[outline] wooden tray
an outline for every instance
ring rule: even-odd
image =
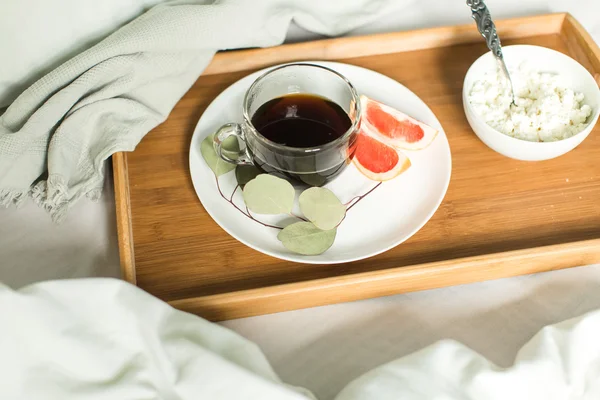
[[[177,105],[166,122],[148,134],[133,153],[118,153],[113,157],[121,263],[124,278],[178,308],[215,320],[234,318],[519,275],[600,262],[600,124],[579,148],[554,160],[530,163],[508,159],[490,150],[472,132],[466,120],[461,103],[462,84],[467,68],[488,49],[472,24],[461,26],[317,41],[270,48],[219,53],[201,77]],[[291,60],[336,60],[372,69],[400,81],[423,99],[441,121],[449,140],[453,158],[453,175],[445,200],[429,223],[407,242],[379,256],[349,264],[331,265],[295,264],[266,256],[234,240],[209,217],[193,190],[188,164],[188,152],[193,129],[208,104],[226,87],[257,69]],[[500,21],[497,25],[505,44],[533,44],[552,48],[574,57],[598,78],[600,71],[600,49],[575,19],[566,13]]]

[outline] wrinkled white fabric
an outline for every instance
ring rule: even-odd
[[[442,341],[423,350],[373,370],[355,381],[343,390],[335,400],[366,400],[370,399],[385,400],[423,400],[427,399],[452,400],[477,399],[496,400],[600,400],[600,311],[595,311],[582,317],[569,320],[543,329],[520,350],[512,367],[499,368],[477,353],[455,341]]]
[[[298,400],[311,398],[307,392],[303,395],[290,389],[281,383],[258,348],[233,332],[192,315],[176,310],[132,285],[119,280],[103,279],[84,279],[64,281],[51,281],[27,287],[15,292],[0,283],[0,400],[56,400],[79,399],[93,400],[140,399],[186,400],[197,399]]]
[[[49,281],[29,286],[16,292],[0,284],[0,398],[14,400],[120,399],[219,400],[261,399],[296,400],[313,398],[308,392],[282,384],[261,352],[255,345],[227,329],[175,309],[128,283],[111,279]],[[375,369],[349,384],[335,400],[443,400],[487,399],[492,400],[589,400],[600,398],[600,310],[575,319],[545,328],[523,347],[512,367],[501,369],[470,349],[453,341],[443,341],[416,353]]]
[[[132,151],[147,132],[165,120],[172,108],[205,68],[217,50],[223,49],[271,46],[282,43],[292,20],[311,31],[329,35],[340,34],[370,21],[401,5],[397,0],[346,0],[341,8],[337,3],[319,0],[222,0],[210,5],[200,0],[176,0],[159,4],[96,45],[66,62],[37,81],[20,95],[0,117],[0,205],[21,204],[28,196],[44,207],[56,221],[61,220],[74,202],[83,196],[96,199],[100,196],[104,175],[104,160],[117,151]]]

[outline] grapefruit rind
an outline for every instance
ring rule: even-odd
[[[373,136],[377,137],[381,141],[397,149],[406,150],[421,150],[429,146],[438,134],[437,130],[405,114],[398,110],[369,98],[367,96],[361,95],[362,118],[361,125],[366,126]],[[376,126],[377,122],[372,120],[373,116],[368,112],[373,107],[378,107],[386,114],[390,116],[397,121],[406,121],[412,125],[415,125],[421,128],[423,132],[423,137],[416,141],[408,141],[406,137],[402,136],[398,136],[394,137],[390,136],[394,132],[383,132]],[[368,119],[371,115],[371,120]]]
[[[381,182],[390,180],[395,178],[407,170],[411,165],[410,159],[403,154],[399,154],[400,157],[402,157],[396,166],[391,170],[384,173],[375,173],[362,166],[358,160],[354,158],[353,162],[356,167],[363,175],[372,180]]]

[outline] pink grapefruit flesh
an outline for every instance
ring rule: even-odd
[[[366,124],[377,138],[389,145],[398,149],[413,150],[420,150],[430,145],[439,131],[393,108],[362,95],[361,100],[362,110],[363,114],[361,123]]]
[[[353,162],[359,171],[368,178],[377,181],[386,181],[394,178],[409,168],[411,164],[409,159],[403,153],[384,143],[379,140],[371,134],[363,127],[358,133],[356,141]]]

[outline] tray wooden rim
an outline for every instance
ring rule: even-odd
[[[206,319],[219,320],[264,314],[287,310],[435,288],[547,271],[589,264],[600,261],[600,238],[455,259],[310,280],[218,294],[173,300],[168,303],[179,309],[202,314]],[[239,50],[218,53],[202,75],[207,75],[261,68],[278,63],[308,59],[333,60],[343,58],[392,53],[467,43],[479,40],[479,34],[472,24],[352,37],[336,38],[284,45],[273,48]],[[556,13],[536,16],[499,20],[496,25],[503,38],[509,39],[525,36],[561,33],[575,41],[594,70],[600,71],[600,48],[577,20],[567,13]],[[136,274],[129,188],[129,179],[126,153],[120,152],[113,155],[113,169],[118,235],[122,278],[131,283],[136,284]],[[596,81],[600,84],[600,74],[595,74]],[[553,267],[546,266],[551,259]],[[520,265],[515,267],[515,261],[521,261]],[[510,263],[512,268],[505,268]]]
[[[178,309],[194,313],[201,313],[203,317],[212,320],[218,320],[238,318],[242,316],[268,314],[283,310],[281,304],[286,304],[285,309],[297,309],[357,300],[438,288],[488,280],[498,279],[582,266],[600,261],[600,238],[553,245],[537,247],[436,262],[417,264],[382,270],[372,271],[284,284],[212,295],[173,300],[168,303]],[[239,312],[240,306],[252,307],[251,314]],[[309,293],[320,292],[318,296],[300,296]],[[553,268],[548,268],[548,260],[552,260]],[[515,262],[521,262],[519,266],[515,268]],[[290,302],[295,307],[289,308]],[[455,274],[460,270],[461,275]],[[512,268],[505,268],[510,264]]]

